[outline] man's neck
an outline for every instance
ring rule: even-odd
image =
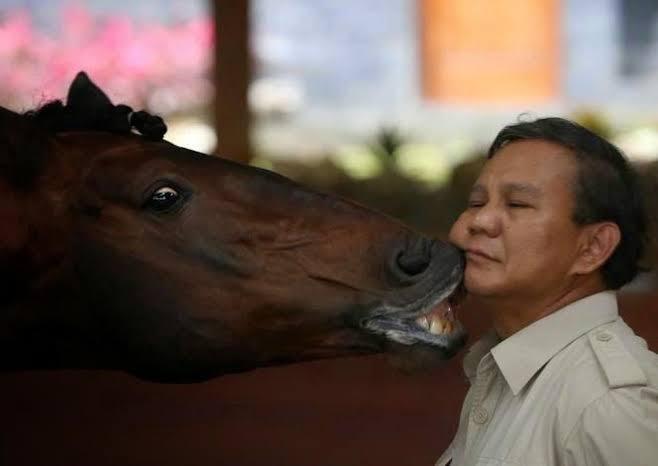
[[[605,290],[599,280],[589,280],[574,286],[568,286],[556,293],[539,296],[515,296],[491,297],[476,297],[476,299],[491,315],[494,329],[500,338],[506,338],[535,322],[553,313],[578,300]]]

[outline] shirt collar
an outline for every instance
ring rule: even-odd
[[[478,366],[483,357],[489,353],[492,348],[498,344],[501,341],[493,328],[485,333],[482,337],[471,346],[464,357],[463,364],[464,371],[469,380],[473,380],[476,374]]]
[[[616,296],[613,291],[605,291],[578,300],[551,314],[533,323],[502,341],[501,342],[493,330],[475,343],[464,359],[464,367],[467,377],[472,378],[479,362],[486,353],[490,351],[498,367],[513,392],[516,396],[530,380],[549,360],[570,343],[594,328],[617,319],[618,315]]]

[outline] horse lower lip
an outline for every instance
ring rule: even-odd
[[[462,325],[455,317],[455,310],[465,293],[463,285],[459,280],[439,289],[434,289],[431,296],[426,296],[415,305],[393,306],[385,306],[379,307],[361,321],[361,327],[370,332],[384,336],[387,340],[406,345],[412,345],[418,343],[443,350],[457,348],[464,339],[464,333]],[[461,273],[457,276],[452,278],[461,280],[462,276]]]

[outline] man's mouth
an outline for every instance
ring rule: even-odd
[[[465,251],[466,259],[469,260],[486,260],[490,261],[499,262],[499,260],[485,252],[479,249],[468,249]]]

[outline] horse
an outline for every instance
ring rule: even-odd
[[[81,71],[69,87],[66,102],[55,100],[24,114],[0,107],[0,371],[72,368],[122,370],[142,379],[166,383],[188,383],[261,367],[313,359],[383,352],[451,356],[463,345],[465,334],[455,315],[464,266],[461,253],[449,244],[423,236],[391,218],[344,199],[312,190],[272,172],[179,147],[163,139],[167,127],[159,117],[114,103]]]

